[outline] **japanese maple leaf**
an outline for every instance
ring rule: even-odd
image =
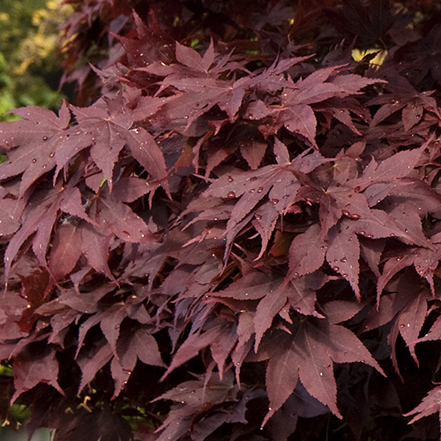
[[[12,262],[26,239],[36,232],[32,240],[32,248],[41,265],[46,267],[46,253],[50,240],[53,226],[58,218],[59,211],[81,218],[89,222],[94,223],[86,213],[82,204],[80,190],[70,183],[64,187],[60,185],[46,189],[42,189],[34,193],[29,201],[23,213],[21,227],[10,240],[4,256],[5,266],[5,275],[7,277],[11,268]]]
[[[91,232],[92,235],[98,233],[106,237],[111,233],[126,241],[144,243],[151,241],[154,237],[147,225],[129,206],[117,200],[112,193],[103,190],[99,197],[94,198],[89,211],[90,216],[100,225],[96,232]],[[106,265],[100,264],[100,267],[104,270]],[[82,234],[88,234],[87,231]]]
[[[268,238],[274,228],[278,214],[285,214],[293,203],[300,199],[296,193],[301,187],[296,173],[306,174],[311,172],[320,165],[329,161],[317,152],[306,151],[302,154],[297,156],[292,162],[287,162],[286,158],[289,157],[285,146],[279,141],[276,145],[276,152],[282,163],[265,166],[256,170],[244,171],[233,169],[224,170],[221,176],[212,182],[207,190],[202,194],[202,198],[223,198],[229,201],[237,200],[231,210],[226,228],[227,246],[225,255],[229,253],[229,248],[239,230],[252,219],[248,216],[255,216],[255,221],[259,224],[257,228],[262,232],[262,246],[259,257],[261,257],[268,242]],[[215,219],[224,218],[222,214],[225,208],[219,205],[219,214],[213,211]],[[259,206],[263,199],[268,199],[274,210],[265,205]],[[192,210],[198,211],[196,203],[188,208],[185,213]],[[191,222],[206,218],[206,214],[202,213]]]
[[[422,400],[420,404],[412,410],[402,415],[406,417],[414,415],[408,424],[412,424],[422,418],[437,412],[439,413],[440,425],[440,431],[441,429],[441,386],[437,386],[430,390],[426,396]]]
[[[333,369],[333,363],[362,362],[372,366],[384,375],[382,369],[359,339],[346,327],[331,323],[324,319],[309,318],[296,320],[293,324],[288,327],[290,333],[273,333],[269,338],[272,346],[277,347],[276,351],[270,355],[266,373],[266,380],[267,390],[270,401],[269,411],[264,420],[263,425],[278,410],[291,394],[300,380],[310,395],[327,406],[337,417],[342,418],[336,404],[336,384]]]
[[[381,104],[381,106],[376,112],[371,124],[373,126],[377,125],[394,113],[401,110],[402,121],[406,132],[421,121],[425,112],[433,112],[439,119],[440,115],[435,98],[431,97],[434,91],[427,91],[419,92],[411,85],[407,79],[397,73],[390,77],[389,81],[385,87],[388,92],[380,96],[370,100],[366,105],[377,105]]]
[[[133,117],[122,96],[118,96],[112,99],[106,97],[87,108],[71,107],[78,123],[65,134],[62,142],[55,152],[55,159],[57,166],[56,175],[81,150],[90,147],[90,154],[95,163],[103,172],[109,184],[110,191],[113,186],[113,169],[121,150],[126,146],[132,155],[150,174],[156,180],[168,191],[167,174],[163,154],[150,133],[142,127],[132,128],[134,122]],[[155,110],[162,104],[154,101],[147,104]]]
[[[81,382],[78,389],[79,394],[87,384],[95,377],[96,373],[108,363],[113,358],[113,352],[111,347],[104,338],[99,341],[95,343],[97,344],[89,350],[83,350],[79,355],[76,360],[82,372],[81,378]]]
[[[72,271],[82,253],[81,248],[80,232],[77,225],[68,222],[60,226],[55,232],[48,264],[52,275],[58,280],[62,278]]]
[[[290,306],[299,313],[306,315],[311,315],[317,317],[323,317],[315,308],[316,297],[315,286],[321,275],[300,278],[289,283],[284,283],[284,279],[280,277],[276,277],[257,271],[251,271],[224,290],[215,293],[216,296],[223,298],[228,297],[237,300],[259,300],[253,320],[253,333],[255,333],[255,347],[256,351],[265,332],[270,328],[274,318],[278,313],[284,317],[282,309],[286,306]]]
[[[0,236],[7,236],[13,234],[20,226],[20,221],[22,213],[25,207],[25,199],[23,198],[18,199],[14,189],[11,193],[4,185],[0,189]]]
[[[58,116],[49,110],[35,106],[30,106],[18,109],[13,112],[25,120],[0,123],[0,145],[8,152],[8,160],[0,165],[0,181],[8,178],[22,174],[19,195],[23,195],[27,188],[40,177],[54,168],[56,161],[54,155],[56,150],[60,145],[69,126],[70,118],[70,113],[64,101]]]
[[[191,433],[191,438],[196,441],[203,441],[222,424],[229,423],[247,423],[245,416],[247,401],[258,396],[259,392],[248,389],[240,391],[238,386],[234,384],[234,377],[230,371],[221,379],[217,374],[213,374],[209,379],[200,378],[180,383],[177,387],[170,390],[154,400],[155,401],[162,399],[172,400],[176,403],[167,418],[157,430],[162,432],[159,436],[158,441],[177,441],[182,435]]]
[[[164,76],[158,93],[165,89],[175,89],[178,93],[175,99],[166,104],[158,113],[159,118],[179,122],[175,126],[176,130],[186,131],[196,119],[216,105],[227,113],[230,121],[235,121],[245,93],[257,88],[263,88],[267,90],[279,90],[283,84],[291,83],[285,78],[284,71],[308,57],[300,57],[277,61],[270,67],[256,74],[252,74],[244,67],[245,61],[233,61],[231,54],[220,56],[214,52],[212,41],[203,57],[193,49],[176,43],[176,58],[179,63],[165,66],[160,63],[156,63],[140,69],[160,76]],[[240,72],[250,74],[236,79],[228,77],[225,73]],[[256,114],[250,110],[246,113],[248,118],[255,118]]]
[[[46,346],[46,348],[41,348],[37,353],[28,348],[26,348],[14,358],[14,383],[15,391],[11,399],[11,406],[21,394],[33,388],[39,383],[46,383],[50,385],[63,395],[64,393],[57,381],[58,377],[59,367],[54,348],[50,346]]]
[[[392,349],[391,359],[397,373],[401,376],[397,359],[396,350],[396,341],[399,335],[404,339],[412,357],[419,366],[419,362],[415,352],[415,345],[421,341],[433,340],[437,340],[436,331],[433,335],[431,330],[426,336],[419,338],[419,335],[427,317],[428,305],[430,298],[430,294],[427,288],[421,284],[419,280],[413,277],[413,273],[405,272],[394,285],[389,288],[392,292],[391,294],[383,295],[377,303],[377,307],[371,309],[364,324],[364,331],[368,331],[392,322],[391,330],[388,337],[388,343]],[[393,258],[387,261],[385,267],[391,260],[395,265],[397,261]],[[432,329],[436,329],[436,321]]]
[[[379,82],[376,80],[369,79],[353,74],[345,74],[336,75],[339,68],[338,66],[331,67],[318,70],[305,78],[299,80],[292,86],[285,87],[282,92],[281,106],[278,108],[275,106],[270,106],[277,115],[277,123],[282,124],[289,130],[294,133],[299,134],[305,138],[309,144],[318,149],[315,139],[316,133],[317,121],[314,110],[314,105],[335,97],[344,98],[357,93],[365,86]],[[344,120],[345,125],[353,126],[348,120]]]
[[[209,328],[202,332],[196,332],[190,335],[179,348],[173,358],[172,362],[162,378],[163,379],[172,371],[184,363],[197,355],[202,348],[210,347],[211,354],[218,367],[221,378],[224,371],[224,365],[226,360],[232,349],[237,341],[236,326],[229,322],[223,319],[217,319],[209,322],[206,327]]]

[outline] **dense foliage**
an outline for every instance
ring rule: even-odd
[[[439,440],[441,335],[441,240],[440,47],[439,5],[427,2],[390,3],[386,0],[266,1],[151,1],[71,0],[75,10],[64,26],[65,79],[77,84],[77,103],[64,103],[58,113],[32,105],[14,111],[22,120],[0,123],[0,144],[9,159],[0,166],[0,227],[4,292],[0,302],[0,359],[13,370],[13,387],[4,376],[3,393],[14,403],[28,404],[32,410],[31,431],[40,426],[56,428],[55,440],[231,440],[244,441],[410,439]]]

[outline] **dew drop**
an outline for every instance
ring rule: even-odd
[[[262,215],[256,213],[255,216],[255,217],[257,220],[261,220],[262,219]]]
[[[344,257],[340,259],[340,262],[344,263],[347,262],[347,258],[345,257]]]
[[[350,214],[347,210],[342,210],[342,214],[345,216],[348,216],[349,218]]]
[[[228,182],[233,182],[234,180],[232,176],[229,176],[228,178]]]
[[[263,187],[259,187],[257,191],[257,193],[262,193],[263,189]]]
[[[232,191],[230,191],[227,195],[228,198],[231,199],[232,199],[236,198],[236,194]]]
[[[47,136],[43,136],[43,141],[47,141],[48,139],[48,137]]]
[[[332,269],[337,272],[338,271],[341,269],[337,266],[334,266]]]
[[[49,157],[52,158],[54,157],[55,153],[53,152],[49,154]]]
[[[251,193],[251,194],[255,192],[255,189],[251,189],[250,188],[249,193]]]
[[[346,273],[342,273],[342,276],[346,278],[348,277],[348,274]]]
[[[32,163],[36,163],[37,161],[36,157],[35,159],[34,157],[32,160]]]
[[[257,177],[255,176],[252,177],[248,180],[252,181],[256,181],[257,179]]]
[[[294,278],[298,278],[299,277],[299,273],[297,272],[296,272],[293,274]]]
[[[367,234],[366,237],[372,239],[374,238],[374,235],[370,234]]]
[[[363,231],[361,231],[357,234],[363,235],[361,236],[366,236],[366,232],[362,230]]]
[[[360,215],[358,214],[352,214],[350,217],[355,220],[360,219]]]
[[[276,205],[279,203],[279,200],[277,199],[273,199],[272,202],[275,206]]]

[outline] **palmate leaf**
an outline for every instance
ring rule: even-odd
[[[8,153],[8,160],[0,165],[0,181],[8,178],[22,174],[20,188],[20,196],[41,176],[53,169],[55,162],[54,153],[63,139],[66,131],[69,127],[70,115],[67,105],[64,101],[58,116],[51,111],[35,106],[21,108],[14,111],[17,115],[25,119],[20,121],[0,123],[0,146],[6,149]]]
[[[32,240],[32,248],[41,265],[46,267],[46,252],[51,236],[52,230],[60,210],[75,216],[80,216],[87,221],[94,222],[87,216],[81,203],[81,198],[78,188],[71,185],[64,187],[58,185],[49,189],[42,189],[34,193],[27,205],[23,213],[22,225],[10,240],[4,256],[5,266],[5,275],[8,276],[13,261],[23,243],[34,233],[36,233]]]
[[[259,397],[259,392],[244,387],[241,392],[234,382],[234,378],[230,370],[222,379],[216,374],[205,380],[203,378],[184,382],[154,400],[165,399],[175,401],[175,405],[166,419],[157,431],[162,431],[157,441],[177,441],[182,435],[191,433],[191,438],[197,441],[204,441],[213,432],[223,424],[234,423],[246,423],[245,413],[247,409],[247,402],[253,398]]]
[[[64,393],[57,381],[58,377],[59,367],[58,362],[55,355],[55,351],[53,347],[47,346],[46,348],[42,348],[37,352],[29,352],[31,349],[26,350],[14,358],[14,382],[15,392],[11,399],[11,404],[15,402],[18,397],[23,393],[33,388],[39,383],[47,383],[53,387],[59,392],[64,395]]]
[[[210,328],[204,332],[191,334],[179,348],[173,358],[172,362],[165,373],[162,377],[163,380],[171,371],[197,355],[202,348],[210,347],[212,356],[218,367],[221,378],[224,371],[224,365],[226,360],[237,340],[236,327],[232,323],[225,320],[213,320]]]
[[[411,424],[417,421],[422,418],[437,412],[440,413],[441,411],[441,386],[437,386],[429,391],[426,397],[424,397],[420,404],[412,410],[404,414],[406,417],[414,415],[409,424]],[[439,418],[441,422],[441,419],[441,413]],[[440,428],[441,424],[440,422]]]
[[[263,424],[278,410],[291,394],[300,380],[309,394],[327,406],[337,417],[342,418],[336,404],[336,384],[333,369],[333,363],[362,362],[371,366],[384,375],[382,369],[359,339],[349,330],[343,326],[331,324],[326,320],[310,318],[303,320],[299,319],[289,326],[290,334],[285,333],[269,337],[272,345],[279,349],[270,356],[266,373],[266,381],[268,396],[270,400],[270,407]]]
[[[291,244],[289,252],[289,263],[290,267],[287,276],[286,275],[287,280],[305,275],[313,272],[319,269],[322,265],[325,257],[327,246],[322,240],[321,235],[321,229],[319,224],[314,224],[309,227],[307,231],[295,237]]]
[[[298,80],[294,85],[286,87],[282,93],[281,109],[274,108],[274,112],[277,112],[278,123],[284,126],[293,133],[302,135],[307,141],[309,145],[318,148],[316,141],[316,133],[317,121],[314,110],[314,105],[333,98],[343,99],[353,94],[357,94],[363,87],[383,81],[364,78],[357,75],[337,75],[339,67],[335,66],[327,68],[320,69],[303,79]],[[353,128],[352,122],[350,118],[344,123]]]
[[[77,226],[68,222],[59,227],[55,232],[48,264],[51,274],[58,280],[62,278],[72,271],[82,253],[80,233]]]
[[[56,176],[78,152],[90,147],[90,154],[95,163],[103,172],[109,184],[110,190],[113,186],[113,168],[121,150],[126,146],[134,157],[167,192],[168,184],[166,180],[167,173],[163,155],[151,134],[141,127],[132,128],[134,121],[131,110],[127,107],[123,97],[119,95],[112,99],[106,98],[87,108],[71,107],[78,123],[67,131],[55,152],[56,170]],[[160,103],[147,103],[151,106],[158,107],[164,102],[160,99]],[[140,105],[145,104],[141,100]]]
[[[94,198],[93,202],[90,208],[90,215],[99,225],[97,232],[106,237],[111,233],[128,242],[146,243],[150,241],[154,240],[154,236],[150,231],[146,223],[142,220],[140,216],[136,215],[129,206],[119,201],[110,193],[103,191],[99,197]],[[102,262],[100,266],[105,270],[105,266]]]

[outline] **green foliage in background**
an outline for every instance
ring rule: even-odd
[[[59,40],[59,24],[64,22],[71,9],[68,5],[61,5],[62,0],[1,0],[0,5],[0,120],[11,120],[17,118],[12,115],[2,115],[7,111],[19,107],[31,105],[37,105],[49,108],[58,108],[62,94],[57,91],[60,68],[60,63],[57,54],[57,44]]]

